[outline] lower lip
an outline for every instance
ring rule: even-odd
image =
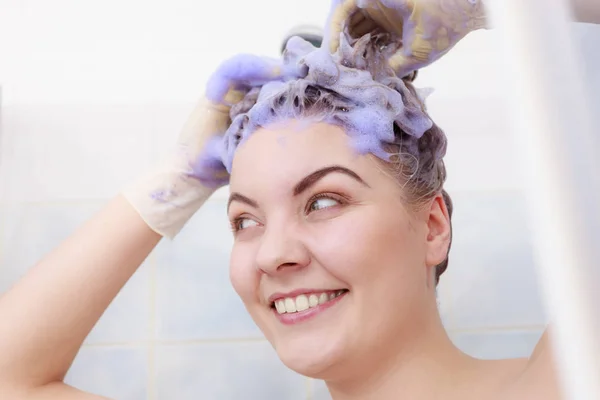
[[[312,318],[326,310],[332,307],[340,301],[349,292],[346,292],[325,303],[321,304],[316,307],[305,310],[301,312],[279,314],[275,308],[273,311],[280,322],[286,325],[292,325],[307,321]]]

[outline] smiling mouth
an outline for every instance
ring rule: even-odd
[[[305,311],[311,308],[315,308],[321,305],[329,302],[350,291],[347,289],[340,289],[342,290],[329,291],[317,293],[303,294],[292,298],[292,297],[278,299],[271,304],[271,308],[275,309],[278,314],[291,314]]]

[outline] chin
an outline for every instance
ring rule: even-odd
[[[280,338],[274,345],[276,351],[279,357],[286,367],[304,376],[316,379],[324,379],[331,373],[329,373],[341,360],[343,345],[339,337],[336,339],[323,338],[320,340],[312,335],[307,335],[306,337],[286,338]]]
[[[273,305],[267,312],[264,308],[252,310],[251,315],[277,353],[281,361],[289,368],[302,375],[317,379],[324,379],[338,365],[342,365],[344,357],[349,351],[351,342],[348,332],[357,332],[353,322],[356,318],[351,309],[350,293],[346,288],[328,293],[329,297],[325,296],[317,303],[313,303],[300,311],[282,311]]]

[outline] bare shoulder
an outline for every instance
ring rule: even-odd
[[[518,375],[513,383],[508,386],[507,391],[504,398],[513,400],[528,400],[534,398],[539,398],[547,400],[560,400],[560,395],[552,350],[549,339],[549,332],[546,331],[536,346],[531,356],[524,366],[523,370]]]

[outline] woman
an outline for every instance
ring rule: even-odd
[[[223,64],[207,85],[207,97],[195,111],[180,138],[179,151],[156,171],[117,198],[35,267],[0,300],[0,397],[10,399],[96,399],[61,382],[83,341],[114,297],[163,236],[173,237],[215,189],[229,181],[231,190],[228,212],[235,238],[230,271],[232,283],[252,316],[288,368],[326,381],[334,399],[429,399],[560,398],[545,336],[529,360],[480,361],[464,355],[452,345],[442,326],[436,306],[435,285],[446,267],[451,238],[451,203],[443,190],[445,137],[429,118],[412,84],[398,79],[380,59],[392,55],[375,51],[389,35],[381,34],[341,43],[333,58],[296,39],[290,42],[285,63],[248,56],[239,56]],[[227,130],[222,142],[211,135]]]

